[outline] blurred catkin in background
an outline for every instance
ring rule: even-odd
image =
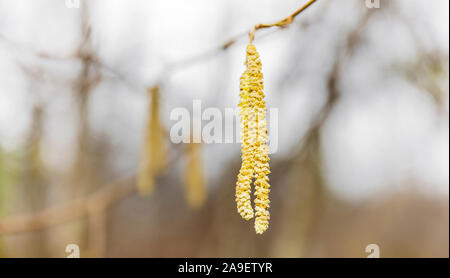
[[[145,137],[142,144],[142,149],[140,155],[141,156],[140,160],[137,184],[138,190],[141,195],[149,195],[154,189],[155,183],[155,179],[167,166],[167,159],[166,140],[168,139],[165,135],[164,127],[161,125],[160,116],[160,96],[159,87],[156,86],[149,89],[148,91],[150,102],[148,114],[148,118],[145,130]]]

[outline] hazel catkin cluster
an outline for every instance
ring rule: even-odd
[[[270,188],[268,174],[270,173],[268,152],[267,137],[266,104],[264,99],[263,86],[263,75],[261,71],[262,65],[255,47],[252,43],[247,46],[246,64],[247,68],[241,77],[240,84],[240,96],[239,109],[241,132],[241,144],[242,164],[238,176],[236,187],[236,194],[237,210],[244,219],[248,220],[256,216],[255,221],[255,233],[262,234],[268,227],[270,216],[268,209],[269,207],[269,196]],[[254,211],[251,202],[251,185],[254,180],[255,192]]]

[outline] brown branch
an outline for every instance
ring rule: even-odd
[[[251,44],[254,39],[254,34],[257,30],[265,28],[276,27],[284,27],[292,23],[295,17],[305,10],[317,0],[310,0],[304,5],[293,13],[287,17],[281,20],[271,24],[258,24],[253,27],[249,34],[250,42]]]
[[[162,76],[163,76],[172,70],[200,62],[209,58],[213,57],[218,54],[229,49],[233,45],[242,37],[248,34],[250,38],[251,43],[254,39],[254,34],[257,30],[276,26],[280,27],[284,27],[292,23],[295,17],[302,12],[317,0],[310,0],[304,5],[293,13],[284,19],[272,24],[256,24],[248,33],[247,31],[240,34],[234,36],[225,41],[216,48],[205,51],[194,56],[183,59],[176,62],[170,63],[162,70]]]
[[[66,204],[48,208],[36,213],[28,214],[17,216],[12,216],[0,219],[0,235],[4,235],[41,230],[87,216],[88,215],[102,214],[107,208],[135,191],[135,184],[132,179],[126,179],[111,184],[103,187],[91,195],[83,198],[74,200]]]
[[[239,39],[247,34],[250,36],[250,42],[254,41],[254,33],[260,29],[272,27],[284,27],[292,23],[295,17],[302,12],[317,0],[311,0],[287,17],[273,24],[257,24],[250,30],[236,35],[228,39],[217,47],[200,53],[191,57],[167,64],[161,72],[161,77],[176,69],[206,60],[222,52],[227,50],[239,40]],[[29,50],[38,57],[43,59],[54,60],[67,61],[75,59],[83,59],[78,50],[76,53],[63,56],[57,56],[47,53],[36,51],[30,48]],[[133,82],[128,81],[126,77],[119,71],[93,58],[93,64],[111,73],[120,80],[128,85],[129,87],[134,88]],[[0,42],[3,41],[17,47],[18,43],[11,41],[0,33]],[[159,81],[155,82],[159,84]]]

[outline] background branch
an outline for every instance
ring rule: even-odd
[[[0,220],[0,235],[4,235],[41,230],[90,215],[102,214],[109,207],[135,191],[135,184],[133,178],[128,178],[103,187],[94,193],[88,196],[71,201],[66,204],[45,209],[35,213],[8,217]]]

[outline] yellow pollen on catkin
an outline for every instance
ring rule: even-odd
[[[264,99],[263,86],[263,75],[261,71],[262,65],[255,47],[253,44],[249,44],[247,48],[246,69],[241,78],[239,111],[241,124],[241,141],[242,163],[238,178],[236,189],[236,199],[239,212],[243,218],[248,220],[255,216],[255,232],[261,235],[268,227],[270,216],[268,209],[269,207],[269,196],[270,188],[268,174],[270,173],[268,152],[267,137],[266,104]],[[253,178],[255,189],[254,212],[251,206],[251,185]]]

